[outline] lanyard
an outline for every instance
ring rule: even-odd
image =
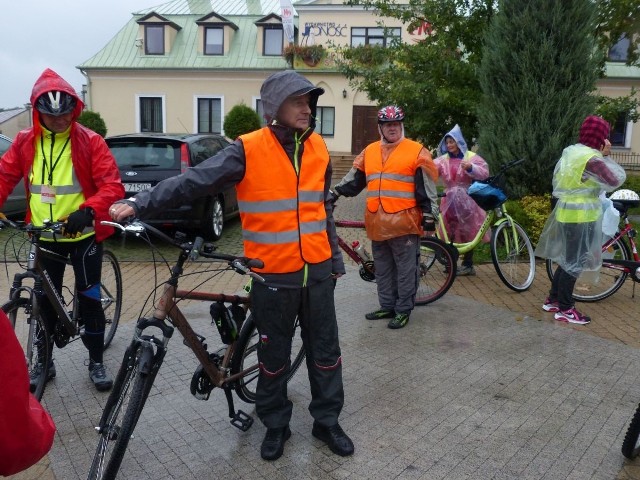
[[[70,140],[70,134],[67,138],[64,144],[55,161],[55,163],[53,159],[53,151],[55,140],[55,134],[52,134],[51,146],[50,163],[48,179],[49,185],[52,185],[52,181],[53,175],[54,170],[62,156]],[[43,135],[41,135],[40,138],[41,151],[43,156],[43,165],[44,163],[42,174],[42,184],[44,184],[45,176],[45,170],[47,170],[47,165],[45,152],[44,147]]]

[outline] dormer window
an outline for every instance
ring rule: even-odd
[[[234,32],[238,30],[238,26],[214,12],[212,12],[196,21],[198,28],[198,53],[206,55],[223,55],[228,54],[228,49],[234,34]]]
[[[138,47],[144,46],[144,55],[165,55],[171,53],[171,48],[181,27],[168,19],[154,12],[152,12],[137,20],[139,27],[139,33],[138,38],[142,40]]]
[[[222,27],[206,27],[204,30],[205,34],[204,51],[204,55],[223,55],[224,51],[224,33]]]
[[[144,42],[145,54],[150,55],[164,55],[165,51],[164,46],[164,25],[151,25],[153,24],[144,26],[145,32],[144,37],[146,41]]]
[[[255,24],[258,29],[258,37],[259,41],[257,47],[257,51],[260,55],[267,56],[282,56],[284,44],[284,35],[282,21],[281,17],[273,13],[256,21]],[[298,29],[296,28],[294,32]]]
[[[281,25],[270,25],[264,27],[263,47],[263,55],[268,56],[281,56],[283,51],[283,29]]]

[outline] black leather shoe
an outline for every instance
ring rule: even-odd
[[[287,427],[267,429],[261,448],[261,457],[266,460],[275,460],[282,456],[285,442],[290,438],[291,434],[289,426],[285,426]]]
[[[312,433],[313,436],[325,442],[333,453],[342,456],[348,456],[354,453],[354,446],[351,440],[342,429],[339,424],[329,427],[323,426],[314,422]]]

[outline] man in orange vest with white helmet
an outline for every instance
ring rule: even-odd
[[[287,397],[286,375],[290,366],[291,336],[296,318],[300,319],[312,397],[308,410],[314,418],[312,435],[324,441],[334,453],[343,456],[352,455],[354,445],[337,422],[343,405],[342,361],[334,301],[335,279],[345,272],[333,220],[330,187],[332,171],[328,150],[321,136],[314,132],[317,100],[324,92],[295,71],[281,71],[264,80],[260,93],[268,125],[256,131],[243,135],[222,151],[181,175],[164,180],[152,189],[112,206],[111,215],[117,222],[132,216],[146,217],[167,206],[181,204],[236,185],[240,211],[245,256],[264,260],[264,269],[255,269],[266,279],[265,283],[254,282],[251,291],[252,314],[261,338],[258,350],[260,372],[256,392],[256,412],[267,429],[260,454],[264,460],[275,460],[283,454],[285,441],[292,435],[289,426],[293,404]]]
[[[404,138],[404,112],[399,106],[391,105],[378,110],[378,124],[381,140],[371,143],[355,158],[353,167],[333,189],[334,195],[356,196],[367,187],[367,197],[365,215],[365,225],[368,237],[372,242],[376,281],[380,308],[365,315],[368,320],[391,318],[387,326],[392,329],[404,328],[414,306],[418,283],[419,241],[422,231],[435,231],[435,219],[438,214],[436,182],[438,174],[430,152],[417,142]]]

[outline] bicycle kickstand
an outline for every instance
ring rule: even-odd
[[[244,432],[248,430],[252,426],[254,419],[249,415],[241,410],[235,411],[232,393],[229,387],[223,389],[224,390],[227,401],[229,408],[229,416],[231,419],[230,423],[237,428]]]

